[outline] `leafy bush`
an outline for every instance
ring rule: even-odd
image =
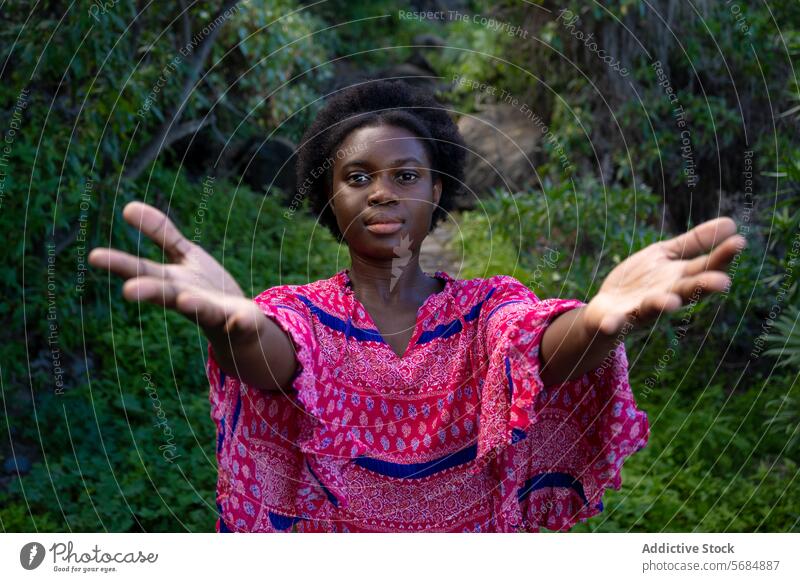
[[[62,351],[67,359],[86,366],[82,375],[74,376],[62,395],[54,393],[51,371],[43,368],[37,376],[34,414],[1,418],[10,424],[16,441],[36,443],[43,454],[43,463],[36,463],[29,475],[12,481],[7,492],[0,494],[0,521],[6,531],[210,531],[216,518],[214,495],[216,480],[213,424],[209,418],[208,387],[205,370],[207,343],[197,327],[179,315],[148,304],[132,304],[121,299],[121,281],[92,270],[90,288],[94,295],[93,304],[82,306],[80,302],[60,301],[58,315]],[[303,283],[328,276],[345,255],[325,229],[316,228],[315,221],[301,212],[286,221],[279,201],[219,182],[212,197],[203,200],[200,244],[217,257],[251,295],[281,283]],[[198,187],[180,173],[159,169],[154,175],[150,187],[171,192],[171,216],[188,237],[198,218]],[[161,251],[147,240],[138,247],[138,233],[117,218],[118,246],[161,262]],[[74,273],[66,268],[56,281],[57,289],[68,290],[73,286]],[[153,403],[155,393],[174,439],[166,438]],[[178,456],[171,463],[162,451],[173,443]]]
[[[743,224],[743,151],[753,150],[753,212],[747,217],[749,247],[735,266],[731,292],[679,312],[628,338],[631,384],[652,425],[651,443],[624,464],[622,491],[607,494],[605,513],[577,529],[587,531],[797,531],[800,396],[790,365],[776,367],[775,355],[796,363],[798,282],[789,270],[800,225],[797,64],[800,15],[795,0],[746,7],[752,37],[742,43],[727,3],[701,2],[702,19],[681,3],[668,39],[655,14],[667,1],[618,0],[601,4],[539,2],[551,12],[516,2],[467,2],[463,10],[523,26],[532,37],[526,43],[467,20],[444,23],[400,20],[392,3],[324,3],[311,7],[293,0],[268,3],[242,2],[220,32],[187,98],[180,122],[199,122],[207,134],[239,142],[273,133],[296,140],[319,104],[317,100],[334,76],[333,58],[346,71],[387,66],[422,52],[446,82],[457,74],[504,89],[535,108],[577,164],[574,172],[563,176],[557,152],[544,145],[541,190],[511,194],[498,192],[461,218],[453,250],[465,258],[460,277],[511,274],[542,296],[589,299],[612,267],[632,252],[691,226],[701,214],[733,213]],[[49,1],[4,8],[0,98],[20,121],[2,183],[0,226],[6,235],[0,309],[0,434],[12,436],[0,454],[25,456],[34,463],[29,474],[0,477],[0,527],[6,531],[210,531],[216,518],[214,440],[204,372],[206,344],[196,328],[176,314],[122,300],[119,280],[92,270],[80,290],[81,263],[91,247],[109,245],[160,261],[161,253],[118,218],[124,203],[139,198],[166,209],[179,226],[225,264],[250,296],[278,283],[302,283],[330,275],[346,263],[346,253],[300,209],[287,220],[275,192],[256,194],[220,176],[206,198],[200,176],[190,174],[176,155],[160,152],[133,177],[126,172],[173,111],[192,72],[187,60],[168,68],[186,41],[184,24],[197,31],[217,13],[218,3],[195,2],[184,20],[174,6],[152,5],[132,24],[138,4],[118,2],[97,21],[88,12]],[[691,197],[686,190],[674,112],[651,68],[656,58],[666,66],[691,128],[693,147],[706,178]],[[593,33],[631,69],[629,78],[612,74],[553,18],[563,8],[578,14],[584,34]],[[177,457],[170,464],[163,454],[164,432],[155,425],[154,390],[172,433]],[[463,113],[480,109],[486,96],[457,89],[448,94]],[[432,52],[411,46],[418,33],[437,33],[450,48]],[[779,303],[784,314],[764,336],[768,349],[754,354],[754,342]],[[166,70],[168,79],[142,115],[138,114]],[[62,392],[55,384],[54,355],[64,369]],[[0,129],[7,138],[10,120],[4,116]],[[662,364],[676,338],[675,355]]]
[[[798,525],[792,509],[800,501],[793,486],[800,461],[797,446],[798,400],[794,376],[771,373],[772,359],[763,357],[745,378],[742,364],[727,365],[721,347],[740,345],[748,354],[753,346],[753,336],[740,331],[761,325],[752,316],[741,323],[742,312],[719,311],[727,305],[753,305],[752,282],[758,280],[760,248],[754,251],[751,244],[748,257],[743,257],[729,295],[712,297],[661,319],[652,330],[637,330],[626,339],[631,383],[639,405],[647,412],[651,425],[650,445],[627,460],[623,469],[623,489],[607,493],[604,514],[575,529],[579,531],[797,531]],[[588,300],[617,262],[652,242],[672,236],[662,230],[660,202],[647,188],[600,187],[590,180],[547,184],[544,192],[507,193],[498,191],[479,208],[460,217],[459,240],[453,242],[454,251],[464,247],[463,276],[511,274],[527,284],[540,298],[561,297]],[[766,305],[774,297],[756,297],[756,305]],[[794,316],[787,315],[779,329],[786,329]]]
[[[591,297],[610,270],[625,257],[664,237],[659,201],[644,185],[636,189],[601,185],[591,179],[557,182],[546,178],[543,191],[536,190],[515,195],[496,190],[493,197],[482,201],[482,208],[466,215],[463,238],[471,243],[470,252],[465,252],[465,272],[471,276],[518,272],[522,281],[527,283],[537,295],[582,298]],[[490,254],[506,258],[501,262],[488,258]]]

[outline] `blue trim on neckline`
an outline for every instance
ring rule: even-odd
[[[424,331],[419,337],[416,344],[424,344],[438,338],[445,339],[450,337],[462,331],[463,327],[460,317],[451,321],[451,322],[438,325],[432,330]],[[496,288],[492,287],[487,294],[485,298],[472,307],[463,317],[464,322],[468,323],[478,318],[482,308],[485,303],[494,293]]]
[[[317,317],[320,323],[343,334],[348,338],[352,338],[358,341],[372,341],[385,344],[386,342],[378,329],[360,328],[353,325],[351,319],[345,320],[329,313],[313,303],[310,299],[300,294],[294,294],[298,299],[307,306],[313,315]],[[445,339],[457,334],[464,330],[460,317],[448,323],[440,324],[433,329],[422,332],[415,343],[421,345],[438,338]],[[488,292],[485,298],[472,307],[464,316],[464,322],[470,322],[478,318],[483,307],[487,301],[497,289],[493,287]]]
[[[347,337],[360,341],[372,341],[380,343],[386,343],[377,329],[360,328],[353,326],[350,320],[346,322],[342,319],[328,313],[316,305],[306,297],[296,294],[296,297],[304,303],[323,325],[342,333]]]
[[[434,329],[422,332],[419,337],[416,343],[419,344],[424,344],[438,338],[446,339],[462,331],[463,328],[460,320],[457,319],[449,323],[437,325]]]
[[[477,319],[483,306],[494,293],[496,288],[492,287],[484,299],[479,302],[474,306],[470,310],[464,317],[465,321],[468,322]]]

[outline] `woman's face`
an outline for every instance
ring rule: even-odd
[[[331,203],[340,229],[351,251],[366,258],[379,259],[390,259],[408,252],[417,252],[430,227],[433,212],[440,199],[442,184],[439,178],[434,179],[428,154],[423,142],[413,133],[402,127],[384,125],[371,127],[363,127],[350,132],[334,153]]]

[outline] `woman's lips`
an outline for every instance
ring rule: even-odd
[[[400,222],[377,222],[367,225],[366,226],[367,230],[375,234],[392,234],[397,232],[402,229],[404,223]]]

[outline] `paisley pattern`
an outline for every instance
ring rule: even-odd
[[[211,345],[206,370],[210,385],[211,415],[217,429],[218,488],[218,532],[273,532],[280,531],[353,532],[443,531],[498,532],[564,530],[602,511],[602,497],[607,488],[619,489],[622,460],[646,445],[650,428],[645,414],[637,408],[628,381],[628,361],[622,344],[596,369],[561,385],[543,386],[539,370],[539,347],[544,330],[555,316],[584,304],[577,300],[541,299],[509,275],[458,281],[441,271],[434,274],[445,282],[444,290],[429,296],[419,310],[410,345],[402,358],[395,354],[353,292],[346,269],[329,278],[304,285],[284,285],[268,289],[253,299],[261,309],[291,336],[299,366],[289,391],[264,391],[249,386],[219,370]]]

